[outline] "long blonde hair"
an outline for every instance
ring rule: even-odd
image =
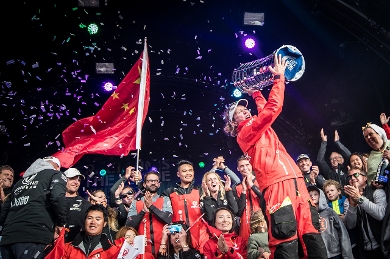
[[[112,208],[107,205],[108,217],[108,224],[110,228],[114,231],[118,231],[118,226],[117,216],[117,212],[116,210]],[[98,189],[93,192],[92,193],[93,196],[95,196],[95,194],[99,192],[103,192],[105,194],[103,190]]]
[[[225,198],[225,189],[222,181],[220,176],[216,173],[210,171],[205,173],[202,179],[202,182],[205,182],[207,185],[207,176],[211,174],[215,174],[217,177],[219,184],[219,192],[221,195],[221,200],[224,200]],[[201,194],[200,199],[201,201],[206,195],[207,194],[202,192],[202,196]]]

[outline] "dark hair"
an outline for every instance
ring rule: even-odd
[[[179,224],[182,226],[182,227],[186,232],[186,242],[189,246],[190,249],[194,249],[194,247],[192,245],[192,241],[190,231],[187,231],[188,229],[188,225],[183,221],[176,221],[178,222],[173,222],[168,225]],[[175,252],[174,248],[171,242],[171,236],[169,236],[168,239],[169,244],[167,253],[172,256],[171,258],[173,258],[173,256]]]
[[[181,160],[177,163],[177,167],[180,167],[182,165],[186,165],[184,164],[191,165],[193,168],[193,163],[187,160]]]
[[[147,177],[152,174],[157,175],[159,180],[160,180],[160,176],[159,172],[158,172],[151,170],[152,171],[148,171],[144,176],[144,182],[145,182]]]
[[[243,160],[247,160],[250,161],[250,159],[243,155],[242,155],[237,159],[237,163]]]
[[[219,207],[215,212],[214,216],[214,220],[213,224],[215,228],[216,227],[215,225],[216,217],[218,212],[224,210],[229,212],[231,216],[232,220],[232,228],[228,231],[231,232],[236,228],[235,223],[236,223],[235,221],[235,217],[232,211],[225,207]]]
[[[358,152],[355,152],[351,154],[349,158],[349,164],[352,169],[352,166],[350,162],[351,157],[354,156],[358,156],[360,159],[362,163],[362,167],[361,169],[366,172],[367,170],[367,169],[364,162],[365,158],[364,158],[362,153]]]
[[[8,170],[12,172],[14,175],[14,170],[8,165],[3,165],[1,166],[0,167],[0,173],[1,175],[3,170]]]
[[[89,212],[92,211],[99,211],[103,213],[104,222],[107,222],[108,220],[108,212],[107,210],[103,205],[99,204],[94,204],[96,205],[91,205],[86,211],[85,215],[84,220],[86,219]]]

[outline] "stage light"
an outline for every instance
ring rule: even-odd
[[[150,168],[150,171],[157,172],[158,172],[158,171],[157,167],[153,166]]]
[[[99,173],[101,176],[105,176],[107,173],[108,172],[104,169],[101,169]]]
[[[98,31],[98,26],[95,24],[93,23],[89,25],[88,28],[88,32],[91,34],[96,34]]]
[[[233,92],[233,96],[237,98],[241,97],[242,95],[241,91],[237,89],[236,88]]]
[[[205,167],[205,163],[203,162],[199,162],[199,166],[200,168],[204,168]]]
[[[103,87],[105,91],[112,91],[114,87],[112,83],[108,82],[104,84]]]
[[[245,46],[250,49],[252,49],[255,45],[255,40],[251,38],[247,38],[245,41]]]
[[[96,73],[99,74],[114,74],[115,69],[114,67],[114,63],[96,63]]]

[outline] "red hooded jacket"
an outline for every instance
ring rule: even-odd
[[[262,191],[269,186],[277,182],[298,177],[303,177],[301,172],[295,162],[290,156],[274,131],[271,126],[282,110],[285,86],[284,81],[284,75],[280,79],[276,79],[269,96],[268,102],[264,97],[260,91],[254,92],[252,96],[256,102],[258,115],[243,121],[239,124],[237,129],[238,133],[237,138],[237,142],[244,153],[250,157],[250,161],[255,172],[257,181],[258,181],[260,190]]]
[[[223,254],[219,251],[217,243],[218,243],[218,239],[216,235],[212,238],[207,241],[204,246],[204,258],[207,259],[247,259],[247,245],[245,241],[241,237],[234,233],[224,234],[225,241],[229,249],[227,253]]]

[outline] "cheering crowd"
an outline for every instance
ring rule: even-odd
[[[74,167],[61,172],[61,160],[52,156],[38,159],[25,171],[21,180],[13,184],[14,171],[8,166],[0,167],[0,195],[2,203],[0,217],[1,236],[0,245],[0,258],[48,258],[114,258],[203,259],[319,258],[346,259],[359,258],[390,259],[390,241],[388,167],[390,159],[390,129],[387,124],[390,119],[384,114],[379,115],[382,125],[368,124],[363,128],[363,136],[372,151],[368,154],[352,153],[341,142],[336,130],[334,136],[334,141],[338,150],[332,151],[328,161],[325,157],[328,139],[324,131],[320,130],[321,144],[314,166],[308,154],[301,154],[295,159],[291,158],[271,126],[282,110],[284,95],[284,72],[287,66],[285,59],[275,56],[275,64],[270,69],[274,76],[274,84],[267,100],[256,89],[246,89],[255,102],[258,114],[253,116],[247,108],[248,100],[242,99],[229,105],[225,111],[225,131],[228,136],[236,137],[243,154],[237,160],[236,170],[228,169],[222,156],[214,158],[214,167],[203,175],[201,185],[194,186],[195,171],[191,161],[182,160],[177,163],[178,184],[165,190],[160,190],[160,174],[156,171],[140,172],[130,165],[126,170],[124,176],[115,183],[108,194],[101,190],[87,191],[87,200],[78,195],[80,184],[86,177]],[[146,252],[129,257],[121,249],[126,243],[139,249],[138,239],[141,235]],[[110,194],[110,205],[105,196]]]

